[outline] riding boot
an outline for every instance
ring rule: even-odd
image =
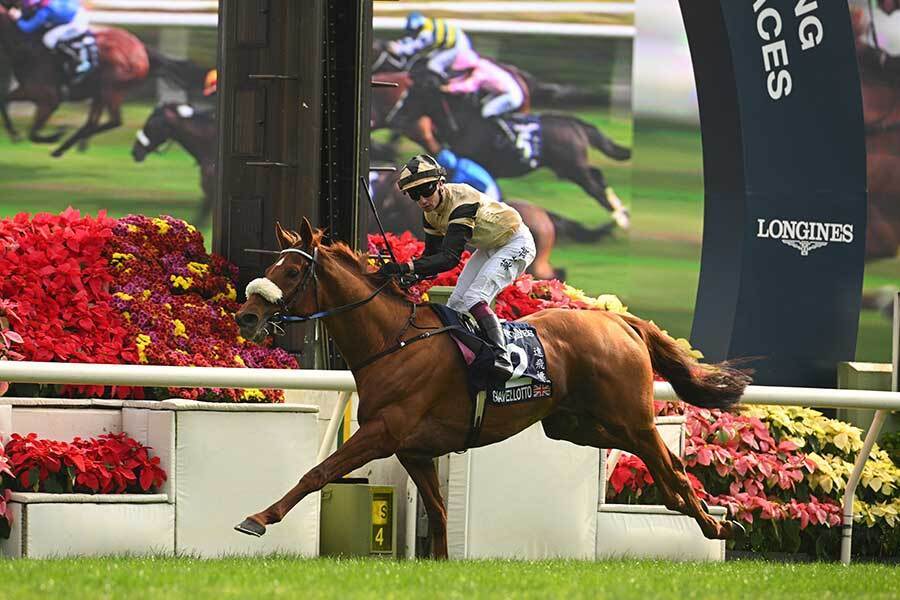
[[[503,118],[499,116],[493,116],[488,119],[495,124],[498,129],[502,132],[509,141],[510,145],[513,147],[517,147],[517,135]]]
[[[495,379],[505,382],[512,376],[513,368],[500,321],[486,303],[480,303],[483,309],[474,311],[479,314],[473,314],[485,337],[494,355],[495,360],[493,365],[492,374]]]

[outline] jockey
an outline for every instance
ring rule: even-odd
[[[398,185],[423,211],[423,223],[425,231],[425,251],[421,258],[404,263],[386,263],[379,271],[382,275],[391,276],[412,273],[425,276],[438,274],[456,267],[467,244],[476,248],[460,274],[455,288],[448,301],[448,307],[461,312],[468,310],[477,321],[494,353],[493,376],[506,380],[512,375],[512,365],[500,323],[490,306],[496,295],[522,274],[534,259],[536,252],[533,237],[517,211],[510,206],[492,199],[466,184],[445,183],[446,173],[435,159],[427,155],[416,155],[401,170]]]
[[[459,27],[439,18],[428,18],[416,10],[408,15],[405,27],[407,37],[390,42],[387,46],[388,53],[408,60],[420,56],[427,57],[429,70],[446,78],[449,70],[458,55],[474,55],[469,38]]]
[[[498,184],[486,169],[476,162],[467,158],[459,158],[450,150],[445,148],[436,156],[437,162],[446,170],[448,183],[465,183],[494,200],[503,202]]]
[[[10,16],[16,21],[19,29],[26,34],[34,33],[39,30],[46,30],[42,38],[43,43],[50,51],[60,51],[74,63],[73,78],[76,83],[91,70],[90,48],[95,42],[94,37],[89,35],[89,19],[87,11],[80,4],[80,0],[21,0],[21,10],[9,11]],[[79,39],[83,42],[76,48],[71,42]]]
[[[522,107],[525,97],[523,90],[512,74],[495,63],[482,57],[471,57],[467,55],[459,55],[453,64],[453,70],[465,72],[464,76],[452,79],[440,89],[449,94],[485,94],[481,107],[481,117],[493,121],[515,144],[517,136],[502,119],[504,115],[515,112]]]

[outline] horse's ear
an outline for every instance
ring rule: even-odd
[[[308,218],[304,216],[300,226],[300,238],[305,248],[306,247],[310,247],[314,239],[314,234],[312,226]]]
[[[294,234],[286,230],[281,226],[280,222],[276,221],[276,238],[281,249],[289,248],[295,245],[298,240]]]

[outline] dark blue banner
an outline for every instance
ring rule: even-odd
[[[866,218],[866,158],[860,87],[847,3],[801,0],[680,0],[697,80],[704,154],[705,200],[702,264],[691,342],[711,360],[756,356],[757,384],[834,387],[837,361],[854,359],[863,272]]]

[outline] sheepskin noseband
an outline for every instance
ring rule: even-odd
[[[249,299],[252,294],[258,294],[271,304],[276,304],[283,300],[283,292],[274,282],[267,278],[258,278],[251,281],[246,288],[246,297]]]

